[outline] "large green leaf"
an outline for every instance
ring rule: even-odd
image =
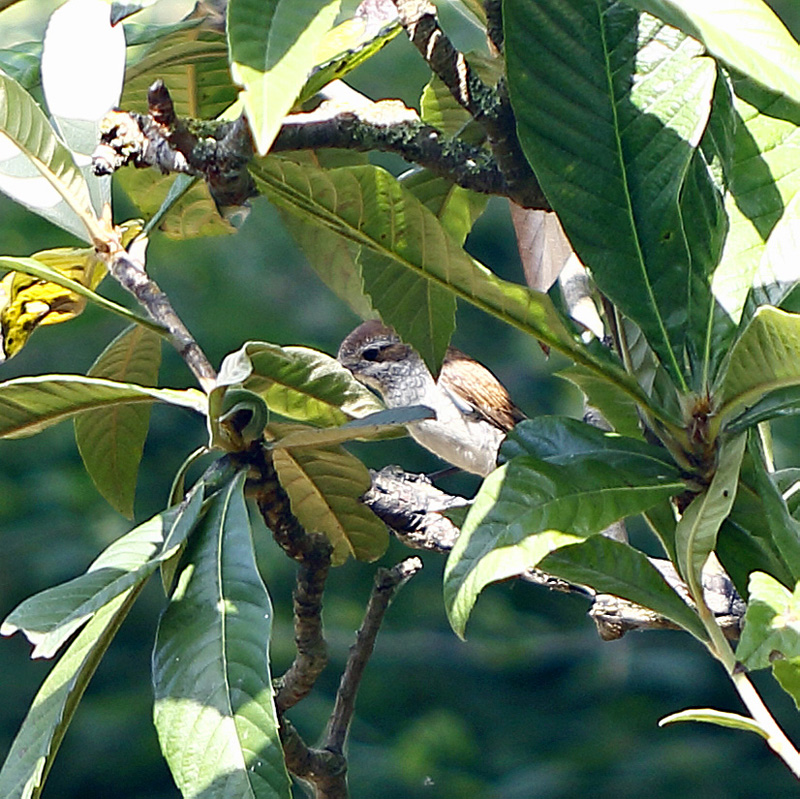
[[[289,496],[292,512],[307,531],[322,533],[328,538],[333,548],[332,561],[335,565],[341,564],[352,555],[355,559],[371,561],[381,556],[388,545],[388,534],[384,524],[359,498],[369,489],[371,482],[368,470],[359,460],[338,446],[316,448],[278,449],[273,450],[273,461],[282,486]]]
[[[42,684],[0,770],[0,794],[7,799],[39,799],[46,779],[56,754],[82,696],[98,665],[138,594],[138,588],[129,588],[98,611],[76,638]]]
[[[630,546],[601,535],[595,535],[580,543],[562,547],[549,554],[539,563],[539,567],[547,573],[552,574],[579,585],[587,585],[599,592],[613,594],[648,608],[668,618],[702,640],[707,638],[699,618],[668,584],[644,554]]]
[[[480,592],[488,583],[517,575],[534,566],[551,550],[606,529],[613,522],[642,512],[686,488],[673,468],[632,451],[627,457],[608,464],[601,454],[577,454],[561,463],[550,462],[525,455],[519,455],[487,477],[480,489],[447,562],[444,580],[445,603],[451,624],[459,635],[463,634],[467,619]]]
[[[264,155],[269,149],[285,117],[293,106],[317,62],[317,47],[331,27],[339,9],[339,0],[229,0],[227,14],[227,30],[232,77],[243,89],[243,105],[249,120],[258,153]]]
[[[739,71],[754,78],[765,85],[800,102],[800,47],[778,17],[763,0],[659,0],[625,0],[635,7],[654,14],[702,42],[710,53],[718,57]]]
[[[97,488],[113,507],[128,518],[133,518],[133,507],[138,470],[149,425],[150,405],[120,404],[79,415],[74,419],[76,441],[85,466]],[[161,358],[161,338],[150,330],[136,326],[124,331],[108,345],[89,370],[88,375],[147,386],[156,385]]]
[[[521,145],[579,257],[587,265],[601,290],[638,324],[675,382],[684,387],[683,358],[690,322],[694,319],[691,260],[680,203],[680,191],[709,116],[716,75],[714,60],[703,57],[700,45],[664,24],[617,3],[595,0],[512,0],[503,5],[510,96],[517,116]]]
[[[715,430],[719,429],[740,412],[750,410],[751,414],[758,409],[757,403],[772,401],[771,392],[782,391],[777,400],[786,400],[786,392],[800,384],[800,315],[788,313],[769,306],[761,306],[732,349],[727,370],[722,377],[717,396],[718,410],[712,424]]]
[[[0,383],[0,438],[19,438],[37,433],[52,425],[81,413],[123,403],[150,403],[158,401],[177,406],[189,408],[205,415],[206,411],[206,396],[195,389],[178,390],[147,387],[100,378],[86,377],[79,375],[42,375],[44,376],[21,377]]]
[[[646,396],[605,347],[584,346],[566,327],[548,296],[500,279],[460,249],[431,212],[381,168],[366,166],[323,170],[270,157],[258,163],[252,172],[261,191],[277,205],[333,232],[358,249],[366,291],[383,318],[435,368],[444,353],[453,326],[451,294],[469,302],[532,335],[614,383],[646,406]],[[405,273],[414,277],[413,281],[398,279]]]
[[[767,668],[775,657],[774,653],[789,658],[800,657],[800,637],[795,620],[800,612],[800,585],[791,591],[769,575],[761,572],[753,572],[750,578],[749,597],[742,634],[736,650],[736,658],[749,669]]]
[[[324,427],[341,425],[351,419],[359,418],[382,409],[380,401],[331,356],[309,348],[299,347],[283,347],[265,342],[248,342],[237,351],[226,356],[220,368],[216,387],[211,396],[211,402],[214,407],[223,389],[232,385],[239,385],[261,396],[271,410],[289,418],[305,421]]]
[[[271,602],[256,566],[246,505],[243,497],[244,473],[240,474],[216,494],[187,549],[175,590],[159,624],[153,657],[155,700],[154,718],[162,750],[182,795],[218,799],[245,796],[255,799],[289,799],[290,785],[280,746],[268,658],[272,618]]]
[[[47,118],[31,96],[13,79],[0,71],[0,190],[24,206],[84,240],[89,240],[86,223],[94,218],[88,187],[69,150],[61,143]]]
[[[199,516],[203,499],[203,490],[196,490],[186,505],[157,515],[114,542],[92,563],[86,573],[61,585],[45,590],[24,601],[11,612],[0,628],[0,635],[10,635],[20,629],[34,646],[32,657],[52,658],[69,637],[116,597],[144,583],[159,565],[174,554],[191,531]]]
[[[679,570],[689,586],[694,597],[701,596],[701,571],[714,547],[720,526],[730,512],[736,496],[738,479],[746,441],[746,435],[738,434],[723,442],[719,453],[717,470],[708,489],[694,499],[684,512],[676,528],[676,548]]]

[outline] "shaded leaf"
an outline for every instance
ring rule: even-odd
[[[155,700],[154,719],[161,747],[176,783],[184,796],[230,797],[247,796],[256,799],[290,798],[290,785],[280,746],[268,658],[272,618],[271,602],[256,566],[246,505],[243,497],[244,473],[239,474],[214,496],[187,549],[175,590],[159,624],[153,656]]]
[[[676,385],[684,386],[684,350],[694,312],[690,257],[679,200],[684,179],[708,119],[716,75],[714,60],[702,57],[701,46],[672,29],[623,5],[589,0],[517,0],[504,8],[509,88],[517,119],[521,145],[581,261],[590,269],[598,286],[642,330]],[[587,113],[595,121],[586,126]]]
[[[133,518],[133,508],[138,470],[149,425],[150,405],[120,404],[81,414],[75,418],[75,433],[77,445],[85,466],[98,490],[114,508],[128,518]],[[158,382],[158,374],[161,358],[161,337],[143,327],[132,327],[124,331],[111,342],[88,371],[88,376],[105,378],[125,383],[152,386]]]
[[[332,563],[337,566],[352,556],[357,559],[371,561],[381,556],[388,545],[388,535],[385,525],[359,499],[372,485],[368,470],[359,460],[341,448],[333,446],[321,448],[273,449],[273,461],[281,483],[290,498],[292,512],[308,532],[324,533],[333,547]]]
[[[613,594],[650,609],[668,618],[703,641],[708,640],[703,626],[697,615],[668,584],[644,554],[630,546],[601,535],[595,535],[580,543],[564,546],[547,555],[539,564],[539,568],[549,574],[553,574],[575,584],[590,586],[600,593]]]
[[[484,480],[447,563],[444,580],[445,605],[453,629],[462,636],[468,617],[480,591],[489,583],[521,574],[552,550],[603,530],[616,521],[641,512],[685,489],[674,469],[631,455],[628,463],[621,457],[617,463],[607,463],[601,456],[576,455],[562,463],[550,462],[519,454]]]
[[[339,9],[339,0],[229,0],[227,14],[227,32],[230,55],[231,74],[235,82],[243,88],[242,102],[249,121],[258,153],[264,155],[269,149],[285,117],[292,108],[316,63],[316,49],[332,25]]]
[[[196,389],[178,390],[148,387],[79,375],[44,375],[18,378],[0,383],[0,438],[19,438],[37,433],[52,425],[83,412],[123,403],[148,403],[159,401],[180,407],[185,407],[206,415],[206,396]]]
[[[792,698],[797,708],[800,709],[800,657],[792,658],[780,658],[775,660],[772,664],[773,675],[780,685]]]

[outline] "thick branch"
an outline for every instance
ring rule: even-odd
[[[430,0],[393,0],[397,8],[400,21],[412,41],[435,74],[443,81],[454,97],[486,131],[488,142],[513,195],[529,197],[525,202],[514,200],[524,207],[549,209],[549,205],[521,149],[516,133],[516,123],[504,82],[500,82],[496,92],[487,86],[470,66],[463,55],[453,45],[439,25],[435,7]]]
[[[333,711],[329,721],[325,737],[325,749],[338,754],[343,753],[351,721],[354,713],[356,695],[367,664],[373,651],[376,638],[386,612],[395,593],[422,568],[422,561],[416,557],[410,557],[389,569],[379,569],[376,575],[375,583],[362,624],[357,634],[356,641],[351,648],[346,666],[341,679]]]
[[[105,250],[98,246],[98,255],[103,258],[111,275],[127,290],[131,293],[146,310],[152,319],[167,330],[171,342],[197,379],[204,390],[209,391],[215,383],[216,373],[200,347],[174,310],[167,296],[147,274],[143,261],[124,249],[117,241],[113,245]]]

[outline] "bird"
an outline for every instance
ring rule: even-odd
[[[407,424],[408,431],[416,442],[450,464],[465,471],[485,476],[496,468],[499,448],[504,436],[526,416],[513,402],[505,388],[490,370],[454,347],[448,347],[438,378],[434,378],[421,356],[389,327],[378,320],[370,320],[359,325],[342,341],[336,358],[360,382],[379,393],[388,408],[422,405],[431,409],[436,417]]]

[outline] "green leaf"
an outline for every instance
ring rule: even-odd
[[[290,799],[290,784],[279,739],[268,658],[272,618],[271,602],[256,566],[247,509],[243,497],[244,473],[240,473],[213,497],[205,517],[190,541],[173,595],[159,623],[153,658],[155,701],[154,718],[160,745],[176,783],[184,796],[224,797],[245,796],[255,799]]]
[[[316,49],[332,25],[339,10],[339,0],[229,0],[227,15],[227,30],[232,77],[244,90],[242,97],[244,108],[249,120],[258,153],[264,155],[269,149],[284,119],[295,103],[316,63]]]
[[[769,732],[753,719],[739,714],[706,708],[700,709],[689,709],[668,715],[659,721],[659,726],[665,726],[673,723],[687,721],[695,721],[709,723],[724,727],[753,732],[766,739],[770,737]]]
[[[580,543],[559,548],[545,557],[538,565],[542,570],[576,584],[590,586],[600,593],[613,594],[650,609],[670,619],[703,641],[708,640],[703,627],[697,615],[668,584],[644,554],[630,546],[600,535],[595,535]]]
[[[87,226],[94,218],[88,187],[70,152],[60,141],[46,117],[34,100],[15,80],[0,72],[0,133],[2,137],[0,153],[0,190],[25,207],[82,239],[88,241]]]
[[[676,528],[676,548],[679,571],[689,586],[692,596],[701,596],[701,570],[714,547],[719,527],[731,511],[737,491],[737,486],[746,440],[742,433],[725,440],[720,447],[717,470],[708,489],[694,499],[684,512]]]
[[[757,403],[774,391],[800,385],[800,315],[791,314],[769,306],[761,306],[732,349],[727,370],[722,377],[717,395],[718,409],[712,424],[718,430],[738,413]]]
[[[77,445],[85,466],[98,490],[114,508],[129,519],[133,519],[133,508],[138,470],[149,425],[150,405],[120,404],[76,416],[74,424]],[[156,385],[161,358],[161,338],[147,329],[135,326],[125,330],[110,343],[89,370],[88,375],[147,386]]]
[[[796,620],[800,611],[800,585],[791,591],[768,574],[756,571],[751,574],[749,585],[749,599],[744,621],[744,626],[736,652],[737,660],[750,670],[768,667],[776,657],[794,658],[800,656],[800,634]]]
[[[800,581],[800,522],[792,517],[781,493],[766,469],[762,452],[756,433],[751,430],[748,448],[754,464],[755,484],[758,496],[763,504],[764,513],[774,548],[781,558],[791,577],[792,582]]]
[[[677,468],[665,449],[647,444],[639,439],[626,437],[614,432],[607,432],[581,421],[566,417],[540,416],[533,419],[522,420],[507,436],[501,447],[501,456],[507,461],[519,455],[530,455],[551,463],[568,464],[577,456],[587,456],[596,457],[612,464],[622,464],[633,468],[634,464],[645,474],[669,475],[676,480],[679,476]]]
[[[383,554],[388,544],[388,535],[385,525],[359,499],[371,486],[370,474],[362,462],[338,446],[326,447],[273,450],[273,461],[281,484],[289,496],[292,512],[307,531],[324,533],[333,547],[332,564],[339,565],[352,555],[355,559],[371,561]]]
[[[0,69],[17,82],[27,91],[31,91],[40,85],[40,67],[42,48],[42,41],[26,41],[4,47],[0,52]]]
[[[800,657],[793,658],[780,658],[775,660],[772,664],[773,675],[780,685],[793,699],[796,707],[800,710]]]
[[[372,393],[362,385],[334,358],[324,353],[304,347],[284,347],[264,342],[248,342],[237,351],[226,356],[220,368],[216,387],[211,395],[212,408],[217,406],[225,387],[238,384],[262,397],[269,409],[289,418],[308,422],[322,427],[339,425],[382,409],[382,405]]]
[[[580,259],[590,269],[599,288],[640,327],[677,386],[686,387],[682,365],[690,323],[694,318],[690,255],[679,200],[684,180],[708,119],[716,75],[714,60],[702,56],[702,47],[678,32],[621,4],[583,0],[517,0],[504,5],[505,42],[510,96],[516,113],[521,145]]]
[[[701,4],[690,0],[625,0],[635,7],[656,15],[702,42],[708,51],[739,71],[754,78],[763,84],[800,102],[800,47],[778,17],[763,0],[704,0]]]
[[[444,353],[453,325],[450,302],[444,315],[437,311],[442,291],[469,302],[533,336],[604,377],[647,406],[647,397],[604,346],[587,347],[566,328],[548,295],[500,279],[458,247],[431,212],[383,170],[372,165],[325,170],[270,157],[258,163],[252,170],[260,191],[277,205],[329,230],[357,248],[363,270],[368,252],[373,256],[365,275],[365,288],[382,317],[435,368]],[[423,280],[410,284],[408,279],[391,282],[404,271]],[[653,409],[660,419],[664,415]]]
[[[534,566],[551,550],[606,529],[613,522],[641,512],[682,491],[685,487],[676,470],[633,453],[617,462],[606,463],[602,456],[578,454],[558,464],[520,454],[484,480],[447,563],[444,580],[445,605],[453,629],[462,636],[470,612],[481,590],[489,583],[517,575]]]
[[[556,375],[569,381],[578,387],[584,395],[588,404],[600,411],[606,421],[620,434],[641,439],[642,434],[637,406],[631,397],[614,384],[604,379],[582,366],[571,366],[559,371]]]
[[[200,514],[203,498],[203,490],[195,490],[187,504],[157,515],[114,542],[92,563],[86,573],[74,579],[36,594],[23,602],[12,611],[0,627],[0,634],[9,636],[20,629],[34,646],[32,658],[49,658],[56,654],[67,639],[90,620],[99,611],[120,595],[143,584],[161,563],[173,555],[191,531]]]
[[[387,433],[397,434],[398,429],[410,423],[426,419],[435,418],[435,413],[427,406],[409,406],[379,411],[337,427],[319,429],[308,426],[272,424],[268,426],[268,432],[276,438],[272,443],[272,448],[294,449],[300,447],[325,447],[355,440],[367,440],[386,437]]]
[[[17,378],[0,383],[0,438],[17,438],[32,435],[85,411],[94,410],[123,403],[151,403],[156,400],[175,406],[189,408],[201,414],[206,415],[206,396],[196,389],[177,390],[147,387],[104,379],[74,375],[43,375]]]
[[[16,736],[0,773],[0,794],[7,799],[39,799],[53,761],[82,696],[98,665],[138,594],[138,589],[131,588],[117,597],[98,611],[69,647],[42,684],[20,729]]]

